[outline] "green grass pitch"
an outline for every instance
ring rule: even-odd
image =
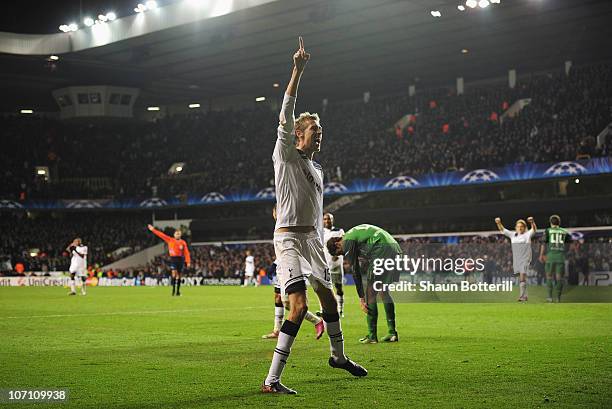
[[[297,396],[262,395],[258,388],[266,375],[275,341],[263,340],[259,336],[270,331],[273,323],[272,288],[211,287],[183,288],[183,297],[171,298],[169,288],[91,288],[87,296],[68,297],[64,288],[0,288],[0,388],[69,388],[70,396],[68,404],[40,404],[36,407],[113,408],[235,408],[239,407],[260,408],[292,407],[301,408],[402,408],[406,407],[497,408],[612,407],[612,304],[546,304],[536,300],[527,304],[509,303],[407,303],[397,305],[399,344],[360,345],[356,340],[366,333],[364,314],[359,310],[353,288],[349,287],[344,328],[347,355],[369,368],[368,378],[356,379],[327,365],[329,350],[327,336],[316,342],[312,325],[305,322],[296,341],[282,381],[300,392]],[[384,313],[379,321],[379,331],[384,333]],[[6,404],[10,408],[28,407],[24,404]]]

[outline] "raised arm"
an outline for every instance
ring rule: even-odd
[[[305,51],[304,47],[303,38],[300,36],[298,40],[299,42],[299,46],[298,50],[294,53],[293,58],[294,65],[291,77],[286,90],[286,94],[293,97],[296,97],[300,79],[305,67],[307,63],[310,58],[310,54]]]
[[[157,236],[159,237],[166,242],[168,242],[173,239],[172,238],[160,231],[156,229],[155,228],[155,227],[149,224],[147,227],[149,230]]]
[[[528,217],[527,221],[530,223],[531,227],[532,236],[536,233],[537,229],[537,227],[535,221],[533,217]]]
[[[501,218],[497,217],[496,216],[495,221],[496,225],[499,231],[503,233],[505,229],[501,221]]]
[[[293,67],[291,77],[287,86],[279,118],[280,124],[286,132],[292,132],[294,125],[294,116],[295,102],[300,80],[305,67],[310,57],[310,54],[305,52],[302,37],[299,37],[299,47],[293,56]]]

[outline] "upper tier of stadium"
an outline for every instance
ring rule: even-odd
[[[560,68],[550,73],[521,77],[513,89],[503,82],[467,87],[464,94],[459,96],[447,88],[421,91],[414,96],[394,95],[369,101],[331,102],[325,107],[298,103],[298,109],[319,111],[324,129],[323,147],[316,159],[322,163],[327,181],[348,182],[352,180],[488,168],[516,163],[570,161],[611,155],[610,135],[598,138],[612,120],[612,66],[607,63],[573,68],[567,73]],[[200,196],[210,192],[237,192],[247,189],[271,187],[273,176],[270,156],[274,146],[277,112],[263,105],[252,109],[212,111],[170,116],[155,121],[103,122],[62,121],[28,116],[11,116],[0,119],[4,148],[0,154],[4,170],[0,176],[0,194],[6,199],[15,200],[35,198],[145,198],[195,194]],[[518,100],[532,101],[513,118],[505,115]],[[35,172],[36,165],[49,167],[51,182],[46,184]],[[176,162],[182,163],[183,171],[178,175],[168,175],[169,168]],[[410,119],[400,130],[396,126],[396,121],[408,114]]]

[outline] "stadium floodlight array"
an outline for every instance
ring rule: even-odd
[[[59,25],[59,30],[63,32],[68,32],[77,31],[79,27],[76,23],[72,23],[68,24],[64,24],[60,26]]]
[[[139,3],[134,9],[135,13],[140,13],[144,12],[148,10],[153,10],[158,8],[157,2],[153,0],[149,0],[144,3],[146,4]]]

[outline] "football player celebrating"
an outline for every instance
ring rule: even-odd
[[[322,140],[322,128],[317,114],[303,113],[294,119],[295,103],[299,82],[310,55],[305,51],[303,41],[300,36],[298,49],[293,56],[293,68],[291,77],[285,93],[279,118],[276,142],[272,157],[275,175],[275,184],[277,203],[277,218],[274,236],[275,253],[278,264],[277,272],[281,288],[281,293],[289,298],[290,310],[281,328],[268,374],[261,388],[263,393],[276,393],[295,394],[295,391],[281,384],[281,375],[291,352],[291,348],[308,308],[306,293],[306,279],[310,282],[322,306],[322,315],[330,341],[331,356],[328,362],[331,367],[344,369],[355,376],[364,376],[368,374],[364,368],[347,358],[344,352],[344,343],[337,303],[334,295],[323,248],[323,172],[321,166],[313,160],[314,154],[320,151]]]
[[[511,240],[513,259],[513,269],[515,274],[519,275],[519,287],[520,291],[518,301],[523,302],[528,300],[527,289],[527,273],[530,269],[532,254],[531,241],[536,232],[537,228],[533,217],[528,217],[527,221],[531,227],[527,230],[527,223],[522,219],[517,220],[514,232],[510,231],[503,226],[501,218],[497,217],[495,220],[498,230]]]
[[[180,230],[176,229],[172,237],[169,236],[158,230],[153,226],[149,224],[148,229],[167,243],[170,259],[172,292],[172,296],[180,296],[181,275],[184,267],[189,268],[191,261],[189,249],[185,241],[181,238],[182,234]]]
[[[267,268],[267,275],[273,284],[274,290],[274,296],[275,314],[273,331],[270,333],[262,336],[263,339],[274,339],[278,338],[284,317],[284,310],[290,311],[290,305],[287,295],[281,296],[281,290],[279,281],[277,275],[277,262],[276,260]],[[316,340],[320,339],[323,334],[325,329],[323,319],[309,311],[307,311],[304,319],[314,324]],[[274,206],[272,212],[274,220],[276,220],[276,206]]]

